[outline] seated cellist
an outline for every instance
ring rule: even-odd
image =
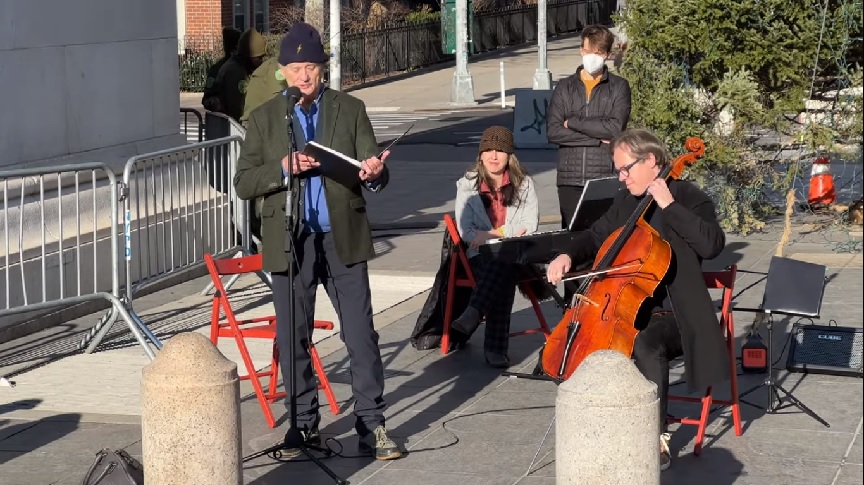
[[[547,279],[556,285],[573,266],[593,259],[608,236],[624,225],[644,195],[651,194],[656,203],[649,206],[644,218],[672,248],[671,266],[652,296],[640,308],[635,327],[639,332],[635,338],[632,356],[637,367],[646,378],[657,385],[660,402],[660,468],[665,471],[671,462],[667,424],[669,361],[684,355],[685,377],[691,391],[702,390],[728,379],[729,363],[722,332],[715,313],[715,308],[703,279],[701,261],[716,257],[725,247],[725,235],[717,220],[713,201],[701,190],[689,181],[674,180],[668,183],[658,175],[670,161],[663,143],[648,130],[631,129],[621,133],[610,143],[615,171],[628,190],[620,192],[608,212],[588,229],[574,236],[564,254],[557,255],[547,268]]]

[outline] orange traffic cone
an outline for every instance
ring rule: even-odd
[[[811,175],[808,198],[808,202],[811,206],[816,205],[829,205],[835,202],[836,198],[836,193],[833,178],[830,169],[830,160],[826,157],[819,157],[814,160],[811,170]]]

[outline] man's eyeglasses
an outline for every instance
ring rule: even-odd
[[[614,169],[614,173],[618,176],[623,175],[626,177],[628,177],[632,168],[636,165],[644,160],[644,158],[638,158],[629,164],[624,166],[619,169]]]

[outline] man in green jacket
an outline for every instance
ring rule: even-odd
[[[284,376],[294,369],[296,388],[297,429],[287,430],[282,454],[298,456],[299,438],[308,445],[320,444],[317,384],[313,374],[309,349],[312,334],[317,285],[322,283],[339,317],[341,335],[349,354],[356,423],[361,452],[383,460],[399,458],[402,452],[388,436],[385,426],[384,378],[377,333],[374,329],[367,261],[374,255],[363,190],[378,192],[385,187],[390,177],[384,163],[387,153],[379,155],[375,136],[363,102],[345,93],[327,89],[322,82],[326,57],[318,32],[308,24],[298,22],[281,41],[278,61],[288,84],[300,91],[299,101],[280,94],[251,112],[234,182],[237,195],[243,200],[256,200],[262,220],[263,269],[271,273],[277,325],[277,341]],[[308,139],[363,162],[351,180],[326,176],[319,162],[301,153]],[[297,264],[293,283],[289,275],[289,264]],[[293,316],[288,296],[293,284],[294,291]],[[290,192],[287,182],[288,170],[293,174]],[[290,202],[290,226],[286,217],[286,205]],[[295,343],[288,338],[294,324]],[[283,380],[290,393],[289,377]],[[286,113],[292,114],[289,128]],[[293,143],[288,142],[291,128]],[[290,408],[290,394],[285,403]]]
[[[245,99],[244,114],[239,120],[245,127],[252,111],[267,101],[281,93],[288,87],[279,65],[277,56],[273,56],[264,61],[251,75],[248,82]]]

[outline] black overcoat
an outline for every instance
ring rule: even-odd
[[[723,333],[718,321],[715,306],[704,282],[701,260],[715,258],[725,248],[725,235],[716,218],[715,207],[710,198],[691,182],[676,180],[668,184],[675,201],[662,210],[662,223],[658,232],[671,246],[673,260],[667,277],[669,295],[682,337],[685,367],[685,377],[691,391],[700,391],[729,379],[730,364]],[[592,260],[607,237],[623,225],[635,210],[640,200],[625,190],[621,190],[607,213],[592,225],[589,230],[575,234],[563,251],[569,254],[574,264]]]

